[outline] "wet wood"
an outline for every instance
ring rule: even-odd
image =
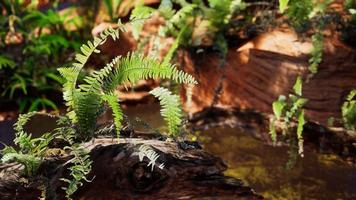
[[[227,168],[223,161],[219,158],[211,155],[202,150],[198,144],[192,143],[178,143],[153,139],[146,140],[135,138],[120,139],[120,144],[110,138],[96,139],[85,144],[86,148],[91,150],[91,157],[93,161],[93,168],[88,178],[94,178],[91,183],[85,183],[75,194],[74,199],[88,199],[86,200],[110,199],[201,199],[209,197],[223,197],[227,199],[263,199],[258,195],[250,188],[244,185],[240,180],[224,176],[223,173]],[[36,199],[40,196],[39,181],[33,180],[26,184],[20,182],[18,171],[16,169],[17,165],[1,165],[0,181],[0,194],[2,199]],[[68,172],[60,165],[66,162],[69,158],[64,156],[60,158],[47,160],[40,168],[40,174],[44,177],[49,178],[52,188],[58,195],[58,199],[63,199],[63,191],[61,187],[65,186],[63,182],[59,180],[60,176],[68,178]],[[164,163],[165,167],[161,170],[156,166],[151,172],[151,167],[147,167],[148,161],[146,157],[141,163],[137,155],[138,149],[142,144],[149,146],[157,152],[160,156],[157,160],[158,163]]]

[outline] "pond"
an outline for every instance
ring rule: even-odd
[[[219,127],[221,128],[211,128],[205,131],[194,133],[198,141],[202,143],[203,147],[210,153],[220,157],[227,163],[228,168],[224,175],[231,176],[240,179],[253,188],[258,193],[262,195],[267,199],[286,199],[290,200],[309,199],[330,199],[334,200],[339,199],[356,199],[356,168],[345,163],[336,156],[316,153],[305,148],[305,158],[300,158],[295,166],[289,170],[286,169],[286,164],[289,160],[288,155],[288,147],[275,147],[268,145],[261,141],[256,139],[247,133],[240,129]],[[149,124],[154,129],[162,129],[164,122],[160,115],[158,103],[151,105],[147,105],[131,106],[124,109],[125,113],[131,121],[136,121],[137,118]],[[13,135],[3,133],[10,131],[13,121],[0,123],[1,137],[1,141],[11,145]],[[55,126],[54,121],[44,123],[44,121],[39,118],[33,121],[31,127],[27,127],[34,133]],[[106,116],[102,120],[107,121]],[[140,127],[140,122],[136,124]]]
[[[208,152],[220,157],[228,164],[228,169],[225,174],[242,180],[256,191],[267,199],[286,199],[290,200],[309,199],[330,199],[334,200],[339,199],[356,199],[356,168],[348,165],[336,156],[332,155],[320,154],[310,151],[306,148],[304,158],[300,158],[295,166],[289,170],[286,169],[286,164],[289,160],[287,151],[289,147],[274,147],[266,144],[262,141],[256,139],[247,133],[244,133],[241,129],[227,128],[211,128],[199,133],[197,138]],[[152,125],[153,128],[160,128],[163,122],[159,114],[159,106],[155,105],[151,106],[142,106],[130,107],[126,110],[126,114],[130,117],[136,116]]]

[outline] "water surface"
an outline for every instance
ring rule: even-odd
[[[201,142],[207,151],[222,158],[228,165],[228,169],[225,174],[242,180],[248,185],[255,189],[256,192],[263,195],[266,199],[291,200],[317,199],[319,200],[356,199],[356,168],[349,165],[336,156],[321,154],[305,150],[304,158],[299,158],[294,168],[287,170],[285,165],[288,161],[288,147],[274,147],[266,144],[239,129],[231,128],[213,128],[195,134],[197,139]],[[153,128],[157,128],[161,127],[163,122],[159,114],[159,107],[156,105],[152,107],[148,106],[140,106],[126,109],[126,113],[130,117],[138,116],[143,120],[149,122]]]

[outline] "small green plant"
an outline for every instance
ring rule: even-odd
[[[178,136],[179,132],[179,126],[181,125],[182,119],[182,113],[181,108],[180,97],[176,95],[172,95],[170,91],[168,89],[159,87],[154,89],[150,92],[152,94],[160,100],[160,103],[162,107],[161,112],[161,114],[164,118],[168,125],[169,133],[170,133],[172,137],[174,137]]]
[[[295,94],[289,94],[288,99],[282,95],[272,104],[274,115],[270,122],[270,134],[273,141],[276,142],[277,139],[276,124],[279,123],[282,130],[283,135],[290,134],[296,132],[296,136],[298,140],[299,152],[300,155],[303,156],[303,138],[302,134],[304,125],[306,121],[305,120],[303,106],[307,103],[307,99],[302,98],[302,78],[298,77],[295,84],[293,88]],[[295,126],[294,121],[298,122],[297,123],[295,132]]]
[[[349,129],[350,130],[355,134],[356,134],[356,90],[352,90],[346,98],[345,102],[343,104],[341,109],[342,111],[342,117],[345,128]]]
[[[54,137],[54,135],[49,133],[44,134],[41,138],[32,138],[31,134],[27,133],[23,128],[23,127],[29,120],[32,116],[36,114],[35,112],[31,112],[23,115],[20,115],[17,122],[15,123],[14,128],[16,132],[15,144],[19,146],[19,150],[18,151],[11,147],[6,147],[2,152],[3,156],[1,160],[3,163],[14,161],[19,163],[24,166],[24,177],[33,177],[37,172],[37,170],[44,158],[47,147],[49,143]]]

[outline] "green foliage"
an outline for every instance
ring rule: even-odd
[[[314,74],[317,73],[318,69],[318,65],[322,62],[323,48],[324,47],[323,42],[323,37],[322,33],[318,33],[320,32],[316,33],[312,36],[312,40],[313,48],[311,52],[311,57],[309,60],[309,68],[310,72]]]
[[[140,4],[136,6],[135,7],[130,16],[130,19],[132,27],[132,31],[133,37],[137,40],[139,39],[139,35],[143,27],[143,26],[145,19],[149,18],[151,15],[155,10],[152,8]]]
[[[68,199],[72,199],[71,196],[77,191],[79,187],[83,185],[83,181],[90,182],[92,181],[90,180],[89,180],[85,177],[90,173],[91,169],[91,162],[89,152],[83,147],[79,145],[73,145],[69,147],[64,148],[70,151],[73,158],[68,161],[67,163],[72,165],[69,168],[72,179],[68,179],[62,178],[64,182],[68,183],[68,186],[63,188],[66,192],[66,198]]]
[[[162,107],[161,112],[161,114],[164,118],[168,125],[169,132],[171,136],[176,137],[179,133],[179,127],[181,124],[182,120],[182,116],[181,105],[179,96],[171,94],[171,92],[165,88],[159,87],[154,89],[149,93],[151,94],[158,98]]]
[[[276,124],[278,121],[281,125],[281,128],[284,136],[288,133],[294,132],[295,128],[293,121],[297,122],[296,136],[298,140],[299,152],[300,155],[303,156],[303,138],[302,136],[304,125],[306,121],[304,117],[304,112],[303,108],[306,103],[308,99],[302,98],[302,78],[298,77],[293,87],[294,94],[289,94],[288,100],[285,96],[281,95],[277,101],[273,102],[272,106],[274,114],[274,118],[271,119],[269,127],[270,131],[269,132],[273,141],[275,142],[277,138],[276,128]]]
[[[341,111],[342,109],[342,117],[344,124],[345,127],[350,130],[354,133],[356,134],[356,91],[355,89],[350,92],[342,106]]]
[[[49,143],[54,137],[54,135],[47,133],[39,138],[32,138],[31,134],[27,133],[23,128],[23,127],[36,112],[31,112],[23,115],[20,115],[17,122],[15,123],[14,128],[16,132],[16,137],[14,141],[16,145],[18,145],[19,149],[18,151],[11,147],[6,147],[2,152],[3,156],[1,160],[3,163],[12,162],[14,161],[23,165],[24,167],[24,175],[27,177],[32,177],[36,174],[39,167],[44,158],[45,152]]]
[[[21,112],[27,110],[29,111],[49,108],[53,109],[57,108],[54,99],[50,99],[49,93],[54,94],[60,92],[61,79],[55,66],[63,65],[70,56],[70,52],[77,48],[80,41],[78,31],[69,31],[66,27],[70,26],[71,28],[78,27],[75,22],[80,21],[80,16],[74,17],[65,12],[71,9],[70,7],[60,13],[56,11],[56,3],[51,7],[45,11],[36,10],[38,2],[27,5],[17,1],[10,1],[6,0],[0,4],[4,11],[0,18],[0,51],[9,56],[8,59],[12,60],[11,66],[0,74],[0,82],[1,100],[17,102]]]
[[[105,42],[110,35],[115,41],[119,36],[120,28],[115,30],[110,28],[100,35],[100,37],[94,39],[94,42],[89,42],[81,47],[81,52],[75,56],[77,61],[72,67],[66,68],[60,68],[59,72],[66,80],[63,86],[63,96],[69,111],[67,115],[78,128],[78,139],[85,140],[92,137],[95,128],[96,120],[100,112],[101,108],[106,101],[112,109],[117,132],[118,134],[121,127],[122,113],[118,104],[117,97],[114,93],[118,85],[133,84],[141,79],[156,78],[171,79],[180,83],[193,84],[197,83],[192,76],[179,70],[168,62],[160,62],[152,58],[144,57],[138,53],[130,53],[125,57],[116,57],[102,69],[94,72],[90,75],[84,78],[85,83],[81,84],[77,87],[77,77],[92,53],[99,53],[97,47]]]
[[[105,6],[108,11],[110,17],[112,21],[116,20],[119,17],[117,11],[119,8],[122,2],[122,0],[104,0],[103,2]]]
[[[15,66],[15,62],[7,57],[5,56],[0,55],[0,70],[7,68],[14,68]]]
[[[107,102],[108,102],[109,107],[112,109],[114,117],[114,122],[116,129],[117,134],[117,138],[119,138],[120,128],[122,127],[121,122],[123,119],[123,114],[120,106],[118,102],[118,96],[114,94],[107,94],[103,95],[103,100]]]
[[[310,16],[312,12],[314,7],[313,0],[290,0],[288,3],[288,8],[286,12],[286,13],[290,20],[293,26],[297,28],[298,29],[302,29],[308,21],[309,20],[311,16]]]
[[[279,11],[282,13],[286,10],[289,2],[289,0],[279,0]]]

